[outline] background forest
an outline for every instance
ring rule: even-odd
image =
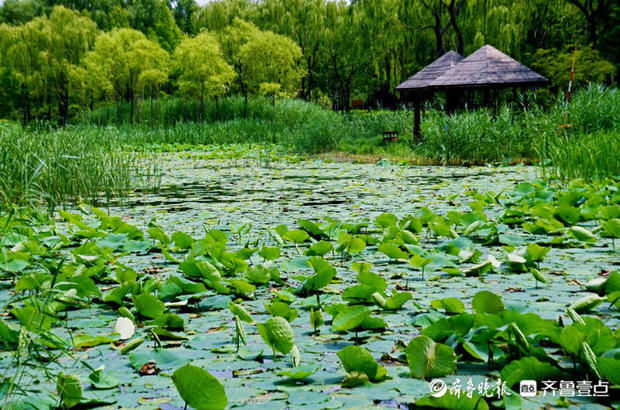
[[[244,97],[244,112],[248,114],[248,98],[258,95],[299,97],[338,110],[349,110],[352,100],[362,100],[370,107],[395,107],[400,103],[394,87],[449,49],[467,55],[487,42],[551,79],[553,92],[566,86],[573,58],[577,85],[587,82],[613,82],[620,60],[620,6],[613,0],[361,0],[349,3],[320,0],[225,0],[211,2],[201,7],[193,0],[164,1],[158,0],[5,0],[0,9],[0,117],[18,119],[26,123],[35,120],[52,120],[62,125],[80,113],[103,106],[130,106],[127,110],[116,109],[120,122],[121,110],[129,122],[142,121],[142,109],[148,105],[152,113],[160,97],[179,96],[195,101],[203,112],[206,101],[215,104],[215,117],[219,118],[219,96],[237,94]]]

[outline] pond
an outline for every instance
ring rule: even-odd
[[[499,295],[506,308],[557,322],[568,306],[586,294],[581,285],[617,268],[618,258],[607,237],[586,246],[568,238],[570,245],[554,246],[535,264],[549,283],[538,283],[530,272],[516,270],[507,255],[532,243],[548,245],[554,236],[528,232],[518,224],[499,223],[515,191],[527,186],[539,176],[535,167],[446,167],[410,166],[388,163],[362,164],[293,159],[265,162],[256,157],[230,160],[206,157],[196,152],[161,156],[166,170],[158,193],[140,192],[127,200],[124,207],[109,208],[109,214],[145,231],[158,226],[166,233],[183,232],[199,239],[216,229],[228,235],[227,253],[271,247],[280,248],[280,256],[269,261],[250,250],[242,268],[222,275],[222,281],[248,277],[247,272],[259,266],[277,270],[280,280],[254,281],[250,289],[236,287],[231,294],[210,289],[193,295],[185,292],[167,300],[166,310],[182,317],[185,325],[155,338],[147,319],[136,333],[148,340],[127,355],[109,343],[75,349],[46,368],[53,373],[62,368],[65,373],[79,374],[84,387],[84,396],[110,406],[180,408],[184,405],[169,376],[175,369],[190,361],[218,378],[226,390],[229,406],[277,408],[346,408],[378,405],[390,408],[405,408],[429,393],[429,380],[411,378],[403,347],[419,334],[422,328],[444,316],[443,309],[431,306],[431,301],[453,298],[463,301],[465,312],[472,312],[472,297],[483,290]],[[351,332],[333,332],[329,307],[343,302],[343,291],[358,285],[359,262],[371,263],[371,271],[385,280],[385,298],[394,292],[408,292],[412,297],[400,309],[382,310],[369,299],[363,303],[388,326]],[[237,300],[260,324],[272,317],[265,307],[274,301],[286,301],[296,312],[290,320],[303,369],[311,368],[314,373],[300,381],[277,373],[292,369],[288,355],[278,355],[276,362],[254,324],[246,324],[247,343],[236,355],[235,322],[227,304]],[[115,263],[108,264],[111,278],[122,262],[146,278],[169,284],[169,277],[184,276],[197,281],[182,268],[186,253],[172,243],[165,246],[154,239],[138,251],[127,251],[117,235]],[[489,231],[500,225],[492,241],[481,240],[484,228],[470,240],[463,233],[470,224],[454,223],[459,235],[441,235],[429,228],[410,235],[416,240],[401,242],[399,249],[407,258],[394,257],[379,246],[388,241],[391,227],[376,221],[392,219],[381,215],[392,214],[401,222],[410,214],[422,219],[427,209],[433,212],[440,233],[443,221],[484,214]],[[335,278],[320,292],[326,322],[315,334],[310,321],[311,309],[317,309],[314,293],[291,296],[311,273],[307,252],[319,239],[343,250],[323,255],[336,270]],[[69,309],[65,326],[54,327],[55,334],[69,340],[79,334],[108,337],[113,331],[118,314],[115,305],[94,303],[86,309]],[[360,344],[389,371],[390,379],[353,388],[340,387],[347,374],[337,354],[343,347]],[[449,387],[458,380],[464,385],[496,382],[502,370],[486,364],[493,359],[459,358],[456,375],[442,377]],[[87,382],[90,371],[105,364],[105,371],[119,379],[120,386],[107,390],[94,390]],[[44,379],[42,369],[32,364],[22,383],[40,381],[39,393],[44,395],[56,387]],[[311,220],[325,233],[297,241],[290,232],[300,228],[299,220]],[[618,327],[617,310],[605,303],[595,311],[612,330]],[[159,374],[146,376],[139,372],[150,359],[155,361]],[[480,263],[496,258],[497,267],[476,275]],[[563,366],[568,364],[556,348],[548,347],[547,354]],[[416,254],[430,259],[423,270],[408,258]],[[521,406],[556,402],[551,398],[539,396]],[[8,300],[13,289],[3,281],[0,300]],[[118,285],[109,280],[97,285],[107,294]],[[362,249],[346,242],[347,238],[360,238],[364,241]],[[8,352],[1,352],[2,366],[9,366],[12,358]],[[587,401],[590,409],[597,406],[587,398],[570,397],[576,403]],[[579,225],[591,231],[597,223],[587,220]],[[99,231],[97,219],[92,215],[85,219]],[[65,232],[77,230],[61,223]],[[466,253],[451,252],[457,246]]]

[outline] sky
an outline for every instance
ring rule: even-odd
[[[219,1],[217,0],[196,0],[197,3],[201,6],[214,1]],[[1,6],[4,2],[4,0],[0,0],[0,4]]]

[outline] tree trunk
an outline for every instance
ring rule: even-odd
[[[459,27],[457,23],[457,15],[460,9],[464,2],[460,5],[456,8],[456,0],[452,0],[450,4],[449,10],[450,18],[450,22],[454,30],[457,37],[457,52],[462,55],[464,54],[464,41],[462,32]]]
[[[436,39],[437,58],[441,57],[445,52],[443,45],[443,33],[441,29],[441,20],[440,15],[436,14],[434,16],[435,20],[434,31]]]
[[[592,44],[593,48],[596,48],[597,44],[597,31],[596,18],[592,15],[587,18],[589,29],[589,39]]]
[[[28,92],[26,95],[26,102],[25,117],[24,124],[28,124],[30,122],[31,118],[31,114],[30,97]]]
[[[45,96],[47,108],[47,120],[51,122],[52,118],[52,103],[50,93],[46,86],[46,91]]]
[[[216,121],[219,121],[220,119],[219,101],[219,96],[216,95],[215,97],[216,113]]]
[[[312,71],[309,71],[308,77],[307,92],[306,100],[311,100],[312,96],[312,91],[314,80],[313,82],[314,78]]]
[[[130,101],[130,124],[132,125],[134,124],[135,106],[135,100],[134,91],[132,90],[129,91]]]
[[[122,100],[120,96],[119,95],[117,102],[117,125],[120,126],[121,126],[122,122]]]
[[[202,93],[201,92],[200,99],[200,106],[199,119],[198,117],[199,122],[202,122],[204,118],[204,97]]]
[[[142,114],[143,102],[143,98],[139,96],[138,98],[137,96],[137,123],[140,124],[142,123]]]
[[[62,83],[60,87],[58,94],[59,122],[59,126],[65,126],[68,120],[69,100],[69,91],[67,83]]]
[[[343,103],[345,107],[345,110],[347,114],[350,112],[350,91],[351,87],[350,80],[347,80],[347,83],[345,87],[345,91],[343,94]]]

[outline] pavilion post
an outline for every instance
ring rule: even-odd
[[[419,143],[421,138],[420,120],[421,98],[416,94],[413,99],[414,109],[414,118],[413,137],[414,143]]]
[[[449,88],[446,92],[446,110],[449,114],[453,114],[456,110],[458,105],[458,92],[454,90],[450,89]]]

